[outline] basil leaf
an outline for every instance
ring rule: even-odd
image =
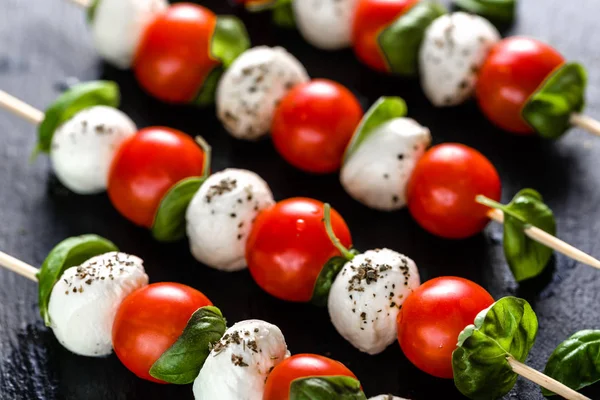
[[[88,24],[92,24],[94,23],[95,13],[98,6],[101,0],[92,0],[87,10],[86,11],[86,17]]]
[[[50,318],[48,312],[48,306],[51,293],[54,286],[65,270],[71,267],[79,265],[91,258],[95,256],[114,251],[118,251],[116,245],[104,238],[93,234],[78,236],[65,239],[53,248],[44,261],[38,273],[39,291],[39,303],[40,313],[46,325],[50,326]]]
[[[459,337],[458,346],[453,352],[452,361],[455,385],[462,394],[472,399],[491,399],[500,398],[510,391],[516,382],[517,376],[507,361],[507,356],[511,356],[521,362],[525,360],[535,341],[538,328],[538,321],[536,315],[527,301],[514,297],[506,297],[499,300],[487,309],[480,312],[475,319],[474,324],[465,328]]]
[[[287,28],[293,28],[296,26],[295,17],[292,5],[292,0],[278,0],[274,6],[273,11],[273,20],[274,24],[280,27]]]
[[[574,334],[568,339],[560,344],[554,351],[550,357],[545,368],[544,373],[571,388],[577,390],[593,384],[600,381],[600,330],[584,330]],[[550,396],[555,394],[546,389],[542,389],[544,396]]]
[[[58,97],[50,107],[46,109],[44,119],[38,129],[38,143],[34,154],[38,152],[49,152],[51,147],[52,137],[57,128],[62,124],[84,109],[99,105],[103,105],[113,107],[118,107],[120,102],[120,94],[118,85],[114,82],[110,81],[92,81],[75,85]]]
[[[171,188],[162,199],[158,208],[151,230],[153,237],[157,240],[163,242],[171,242],[179,240],[185,236],[186,228],[186,222],[185,217],[187,208],[193,197],[207,178],[200,177],[190,177],[180,181]]]
[[[210,72],[204,81],[203,85],[198,93],[195,98],[191,103],[202,107],[210,105],[214,103],[217,85],[224,71],[223,66],[217,66]]]
[[[245,6],[248,11],[253,12],[260,12],[266,10],[271,9],[277,4],[279,0],[249,0],[245,2]]]
[[[454,0],[455,5],[459,8],[470,13],[479,15],[493,22],[507,24],[514,21],[516,12],[516,0]]]
[[[226,330],[226,322],[219,309],[213,306],[207,306],[199,309],[192,315],[181,335],[173,345],[163,353],[159,359],[153,364],[149,372],[152,377],[173,384],[185,384],[192,383],[198,375],[206,359],[210,353],[211,346],[220,340]]]
[[[587,83],[587,75],[584,67],[577,63],[570,63],[564,65],[552,74],[528,100],[522,110],[522,115],[526,122],[531,125],[543,138],[556,139],[563,135],[571,127],[570,118],[573,113],[581,112],[585,105],[585,91]]]
[[[433,21],[447,12],[444,6],[435,2],[425,1],[415,5],[399,17],[390,25],[383,30],[377,38],[379,46],[383,54],[387,64],[391,72],[408,76],[415,76],[418,72],[418,64],[420,49],[426,30]]]
[[[344,155],[344,160],[347,160],[352,154],[369,135],[381,125],[390,120],[396,118],[404,117],[407,112],[406,104],[402,98],[398,97],[380,97],[367,112],[364,116],[361,122],[354,133]]]
[[[300,378],[292,381],[290,388],[289,400],[366,400],[366,397],[361,388],[360,382],[353,378],[345,376],[323,376],[317,377]]]
[[[251,45],[248,33],[243,22],[238,18],[234,16],[218,16],[216,26],[211,41],[210,53],[219,60],[225,68],[228,68],[239,55],[251,47]]]
[[[346,262],[350,261],[344,257],[339,256],[335,256],[330,258],[321,271],[318,276],[314,287],[311,301],[315,306],[323,307],[327,305],[329,292],[334,281]],[[349,250],[354,254],[360,254],[355,249]]]

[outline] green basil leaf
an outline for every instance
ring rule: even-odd
[[[521,281],[535,277],[543,271],[551,257],[553,252],[550,248],[531,239],[525,234],[524,229],[531,225],[543,230],[552,235],[556,235],[556,224],[552,210],[544,203],[541,195],[533,189],[524,189],[517,193],[509,204],[500,208],[504,213],[504,252],[510,268],[516,280]]]
[[[506,24],[514,22],[516,11],[516,0],[454,0],[455,5],[459,8],[470,13],[479,15],[494,22]]]
[[[556,139],[563,135],[571,126],[570,119],[571,115],[582,111],[585,106],[585,91],[587,83],[587,75],[584,67],[577,63],[568,63],[563,66],[553,73],[528,100],[522,110],[522,115],[526,122],[531,126],[544,138]]]
[[[507,361],[507,357],[511,356],[520,362],[524,362],[535,341],[538,328],[538,321],[536,315],[527,301],[514,297],[506,297],[499,300],[487,309],[482,311],[476,318],[473,325],[469,325],[459,336],[458,347],[453,351],[452,362],[455,385],[463,395],[475,400],[493,399],[500,398],[510,391],[516,382],[517,376]]]
[[[92,24],[94,23],[95,13],[98,6],[101,0],[92,0],[87,10],[86,11],[86,17],[88,24]]]
[[[116,245],[104,238],[93,234],[78,236],[65,239],[53,248],[44,261],[38,273],[39,291],[39,303],[40,313],[46,325],[50,326],[50,318],[48,312],[48,306],[51,293],[54,286],[66,269],[74,266],[78,266],[89,259],[95,256],[114,251],[118,251]]]
[[[426,30],[434,20],[443,15],[447,12],[446,8],[442,5],[435,2],[425,1],[417,4],[399,17],[390,25],[381,31],[377,39],[380,48],[383,54],[390,71],[399,74],[409,76],[413,76],[417,75],[420,49]]]
[[[244,23],[238,18],[234,16],[218,16],[215,29],[212,37],[210,51],[213,57],[221,61],[222,65],[227,69],[237,57],[251,47],[250,39]]]
[[[330,258],[319,274],[315,283],[312,296],[311,301],[315,306],[323,307],[327,305],[328,297],[332,284],[343,267],[349,260],[344,257],[339,256],[335,256]],[[350,252],[355,255],[360,253],[354,249],[351,249]]]
[[[49,152],[51,147],[52,138],[54,133],[59,126],[81,111],[93,106],[102,105],[113,107],[118,107],[120,102],[120,94],[118,85],[114,82],[110,81],[92,81],[75,85],[58,97],[52,105],[46,109],[44,119],[38,129],[38,143],[35,152]]]
[[[173,384],[188,384],[193,382],[198,375],[206,359],[209,355],[212,345],[220,340],[226,330],[226,322],[219,309],[213,306],[207,306],[199,309],[192,315],[181,335],[173,345],[163,353],[159,359],[153,364],[149,372],[152,377]]]
[[[279,0],[251,0],[245,2],[245,6],[248,11],[253,12],[260,12],[271,9],[277,4]]]
[[[200,90],[194,99],[191,103],[199,106],[204,107],[213,104],[215,100],[216,89],[219,81],[224,71],[223,66],[217,66],[212,70],[206,78]]]
[[[292,5],[292,0],[277,0],[277,1],[273,9],[273,21],[277,26],[285,28],[293,28],[296,26],[295,17]]]
[[[345,376],[323,376],[319,377],[313,377],[301,378],[291,381],[289,400],[366,400],[366,397],[361,388],[360,382],[353,378]]]
[[[390,120],[396,118],[404,117],[407,112],[406,102],[401,97],[380,97],[367,112],[364,116],[361,122],[354,133],[344,155],[344,160],[347,160],[352,154],[369,135],[381,125]]]
[[[202,177],[190,177],[180,181],[171,188],[162,199],[158,208],[151,230],[153,237],[157,240],[163,242],[171,242],[179,240],[185,236],[186,228],[186,222],[185,217],[188,206],[194,196],[206,179]]]
[[[584,330],[574,334],[568,339],[560,344],[554,351],[550,357],[545,368],[544,373],[571,388],[577,390],[593,384],[600,381],[600,330]],[[550,396],[555,394],[546,389],[542,389],[544,396]]]

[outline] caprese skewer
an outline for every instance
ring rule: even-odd
[[[394,97],[385,97],[378,100],[367,112],[358,126],[345,152],[340,174],[340,181],[347,192],[356,200],[372,208],[389,211],[408,206],[408,210],[421,227],[434,235],[451,239],[463,239],[479,233],[485,228],[490,219],[505,224],[505,243],[512,242],[514,246],[505,245],[505,253],[517,280],[531,278],[541,272],[551,255],[550,248],[593,267],[600,268],[600,261],[553,237],[556,229],[552,212],[543,202],[541,195],[529,188],[518,193],[509,205],[498,204],[501,194],[501,183],[498,173],[490,161],[478,151],[465,145],[450,143],[443,144],[427,149],[431,139],[429,130],[406,116],[406,105],[402,99]],[[544,245],[531,252],[531,257],[523,257],[524,248],[516,245],[515,237],[529,238]]]
[[[312,354],[290,355],[283,335],[278,327],[261,320],[240,321],[227,329],[222,313],[202,293],[186,285],[168,282],[149,284],[141,259],[118,251],[114,244],[96,235],[85,235],[64,240],[51,251],[40,270],[0,251],[0,265],[39,283],[40,311],[47,325],[52,328],[59,342],[70,351],[81,356],[104,357],[114,351],[126,367],[140,378],[159,383],[192,384],[195,399],[218,398],[224,400],[275,400],[292,399],[315,386],[320,387],[320,399],[333,400],[340,394],[354,395],[356,399],[366,399],[356,376],[342,364],[328,358]]]
[[[106,61],[121,69],[132,68],[140,85],[146,92],[163,101],[171,103],[205,105],[213,102],[217,83],[224,70],[228,68],[239,54],[249,48],[250,41],[244,24],[235,16],[218,16],[205,7],[191,3],[180,3],[171,5],[165,0],[71,0],[87,9],[87,18],[95,48]]]

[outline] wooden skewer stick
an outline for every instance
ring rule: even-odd
[[[4,91],[0,90],[0,107],[4,108],[36,125],[40,124],[44,118],[44,113],[15,97],[9,94]]]
[[[548,233],[534,226],[531,226],[524,229],[525,234],[532,239],[562,254],[575,260],[598,269],[600,269],[600,261],[567,243]],[[497,209],[490,209],[487,214],[490,219],[502,224],[504,221],[504,215],[502,211]]]
[[[595,135],[600,136],[600,122],[588,116],[581,114],[577,113],[573,113],[570,117],[570,123],[591,133]]]
[[[5,253],[0,251],[0,266],[1,266],[29,279],[36,282],[38,281],[37,277],[38,269],[28,264]]]
[[[569,400],[591,400],[591,399],[575,391],[567,386],[544,374],[520,362],[511,356],[507,356],[507,360],[512,369],[516,373],[546,389]]]
[[[83,8],[89,8],[90,6],[90,1],[88,0],[70,0],[70,1],[78,6],[82,7]]]

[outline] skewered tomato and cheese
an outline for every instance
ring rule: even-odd
[[[297,84],[310,80],[305,69],[297,59],[281,47],[275,47],[259,46],[246,51],[239,56],[224,74],[218,84],[216,95],[216,102],[217,116],[231,135],[239,139],[256,140],[267,134],[270,128],[275,109],[287,92]]]
[[[355,133],[345,154],[340,174],[340,181],[346,192],[356,200],[372,208],[387,211],[399,209],[406,205],[406,187],[416,164],[423,155],[431,140],[430,131],[413,120],[404,117],[406,110],[404,102],[398,98],[382,98],[368,111]]]
[[[132,292],[148,284],[148,277],[145,273],[142,260],[134,256],[118,252],[110,252],[90,258],[81,265],[68,268],[55,283],[50,296],[48,310],[50,326],[59,342],[71,352],[85,356],[104,356],[110,354],[113,348],[112,333],[113,323],[121,302]]]
[[[262,400],[265,389],[265,383],[271,371],[289,355],[284,337],[280,329],[275,325],[259,320],[247,320],[235,324],[227,330],[222,338],[214,344],[193,386],[194,397],[199,400],[204,399],[237,400],[243,399],[254,400]]]
[[[93,42],[98,53],[107,61],[119,68],[126,69],[131,67],[136,50],[147,27],[157,16],[168,8],[169,4],[166,0],[95,0],[88,12],[88,20],[91,30]]]
[[[246,170],[230,168],[213,174],[206,180],[195,194],[186,210],[187,230],[191,251],[197,260],[211,267],[227,271],[234,271],[244,268],[246,264],[245,252],[247,239],[255,219],[259,212],[275,203],[270,188],[262,178],[253,172]]]
[[[360,350],[369,354],[378,354],[384,350],[397,339],[396,326],[396,319],[404,301],[408,295],[420,285],[419,273],[414,261],[403,255],[388,249],[377,249],[367,251],[354,257],[346,263],[332,284],[328,299],[328,309],[331,320],[337,331],[354,346]]]
[[[102,57],[112,64],[120,68],[133,68],[136,78],[143,89],[160,100],[171,103],[191,103],[199,105],[205,105],[213,102],[216,84],[224,69],[228,67],[236,57],[250,46],[248,35],[242,22],[233,16],[218,16],[205,7],[190,3],[180,3],[169,6],[166,0],[95,0],[88,11],[89,21],[95,46]]]

